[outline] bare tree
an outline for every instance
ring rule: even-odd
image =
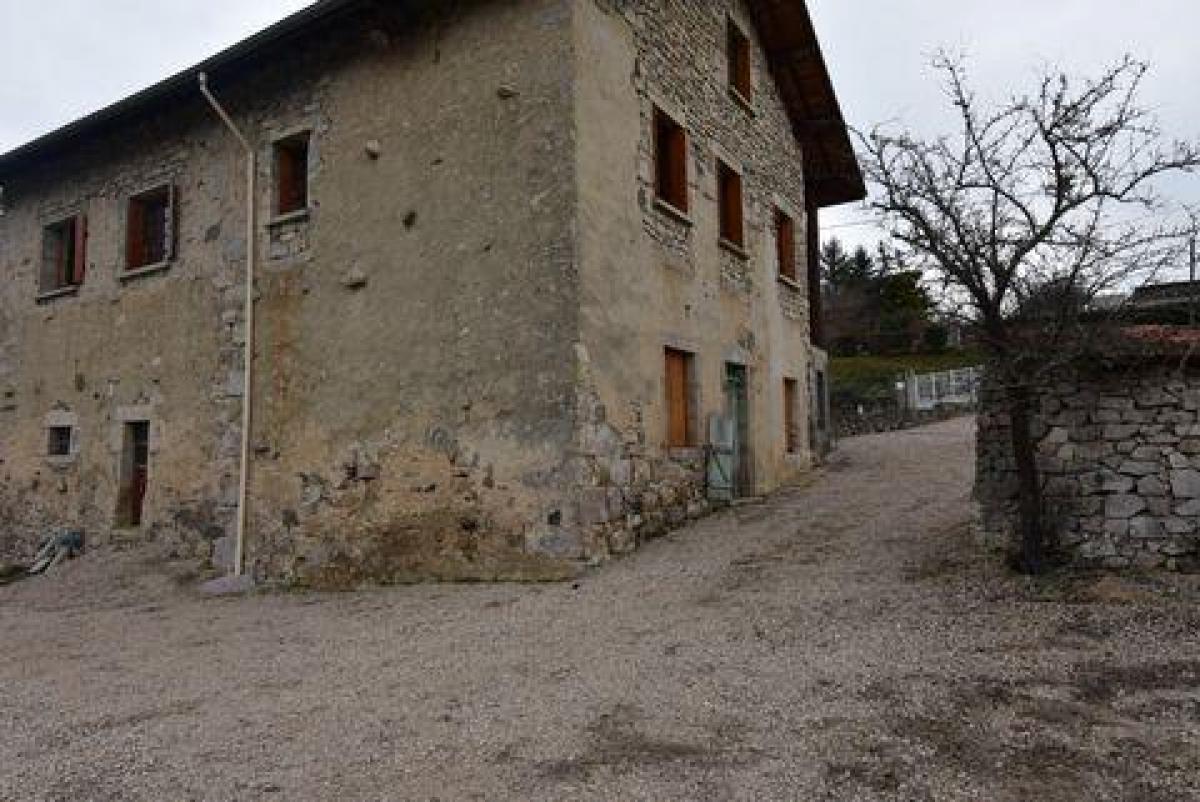
[[[1184,226],[1171,224],[1168,205],[1156,190],[1157,178],[1200,167],[1200,148],[1188,141],[1165,142],[1159,123],[1137,100],[1148,66],[1128,56],[1093,80],[1075,81],[1060,71],[1046,70],[1032,93],[993,105],[985,104],[970,90],[963,60],[942,53],[935,61],[959,120],[954,134],[928,139],[884,126],[859,136],[865,171],[876,190],[870,202],[912,263],[920,263],[977,329],[1007,399],[1018,479],[1022,570],[1040,573],[1046,564],[1041,491],[1031,424],[1035,386],[1077,355],[1083,332],[1081,312],[1097,294],[1123,288],[1170,265],[1179,257]]]

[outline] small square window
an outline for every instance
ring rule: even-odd
[[[748,103],[752,100],[752,69],[750,40],[734,20],[728,19],[728,36],[727,53],[730,90],[735,93],[744,101]]]
[[[79,215],[45,227],[43,231],[43,255],[38,290],[44,294],[82,285],[86,266],[86,217]]]
[[[775,216],[775,227],[777,256],[779,275],[796,281],[796,258],[795,225],[793,219],[782,210],[776,209]]]
[[[309,147],[310,133],[304,132],[276,142],[274,146],[275,192],[275,216],[282,216],[306,210],[309,205]]]
[[[687,136],[683,128],[662,110],[654,108],[654,136],[655,182],[657,198],[685,214],[688,210]]]
[[[724,162],[718,161],[719,225],[721,239],[740,247],[744,245],[743,181],[741,176]]]
[[[47,455],[53,457],[64,457],[71,455],[72,426],[52,426],[48,428],[48,442]]]
[[[126,266],[129,271],[165,263],[174,257],[176,217],[175,212],[175,192],[173,186],[162,186],[130,198],[128,205],[127,224],[127,251]]]

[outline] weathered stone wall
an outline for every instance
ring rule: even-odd
[[[560,516],[570,500],[565,455],[573,437],[574,353],[579,308],[572,227],[575,194],[569,0],[457,3],[453,10],[409,10],[418,4],[384,4],[264,56],[231,82],[214,75],[214,89],[259,150],[259,269],[255,368],[250,563],[263,576],[338,585],[365,579],[544,575],[559,568],[525,556],[528,525]],[[93,537],[172,540],[188,553],[228,559],[236,492],[242,394],[244,191],[241,153],[196,92],[151,116],[132,120],[23,175],[4,176],[8,214],[0,219],[0,368],[4,549],[20,552],[50,527],[81,526]],[[179,189],[179,253],[164,270],[130,279],[123,278],[124,210],[128,195],[166,178]],[[43,225],[76,209],[87,211],[90,228],[88,278],[77,293],[38,304],[36,279]],[[144,525],[113,534],[121,424],[133,418],[151,423],[150,479]],[[298,130],[311,130],[311,210],[296,220],[271,221],[271,142]],[[70,460],[46,458],[47,415],[76,415],[79,443]]]
[[[582,284],[582,335],[577,362],[579,378],[578,480],[585,550],[590,557],[630,548],[637,540],[704,512],[703,449],[667,449],[663,349],[670,346],[693,354],[693,400],[698,446],[707,442],[708,416],[726,411],[725,374],[727,362],[748,368],[754,493],[770,492],[811,467],[815,444],[809,441],[810,371],[820,356],[808,340],[808,306],[804,287],[779,279],[774,238],[773,209],[783,207],[796,222],[799,275],[804,275],[805,199],[802,155],[745,5],[739,2],[624,2],[577,0],[575,7],[576,116],[579,199],[578,243]],[[672,115],[688,132],[689,210],[683,217],[655,204],[652,125],[655,105]],[[746,230],[744,254],[719,245],[716,160],[718,156],[743,174]],[[753,43],[753,100],[749,109],[730,94],[727,73],[727,17],[733,15]],[[796,454],[786,451],[783,378],[799,383],[801,446]]]
[[[1186,567],[1200,565],[1200,373],[1194,370],[1181,375],[1175,367],[1150,362],[1103,376],[1074,376],[1040,388],[1035,431],[1047,518],[1058,534],[1058,546],[1079,563],[1109,567],[1148,566]],[[1000,389],[985,384],[979,430],[977,493],[982,506],[984,531],[1003,543],[1016,537],[1016,480],[1010,441],[1009,421]]]
[[[213,80],[213,87],[259,152],[257,289],[249,557],[259,576],[331,587],[369,580],[554,576],[578,559],[601,559],[706,511],[703,449],[666,450],[662,349],[675,346],[695,354],[696,445],[706,443],[707,417],[724,409],[725,364],[749,369],[753,492],[768,492],[807,470],[819,445],[808,437],[813,371],[825,358],[809,345],[805,288],[778,278],[772,216],[777,205],[792,214],[803,263],[805,207],[802,154],[741,2],[476,1],[457,4],[375,3],[303,40],[288,42]],[[157,540],[223,565],[231,556],[241,429],[245,191],[240,150],[196,92],[111,128],[23,174],[3,176],[8,211],[0,225],[0,404],[2,549],[25,552],[49,528],[82,527],[96,539]],[[127,197],[165,180],[179,191],[179,255],[161,269],[131,277],[123,269]],[[38,302],[36,282],[43,226],[77,210],[89,216],[88,276],[78,292]],[[653,205],[651,122],[656,103],[689,127],[690,218],[678,221]],[[123,425],[130,420],[150,424],[150,480],[143,526],[114,532]],[[272,144],[310,130],[308,213],[272,220]],[[745,254],[718,246],[715,159],[718,155],[745,175]],[[753,38],[754,98],[748,109],[727,92],[725,16],[730,13]],[[801,448],[789,454],[784,437],[783,378],[799,384]],[[46,457],[50,419],[71,418],[78,439],[69,458]]]

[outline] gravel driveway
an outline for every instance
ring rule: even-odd
[[[972,421],[961,420],[917,430],[850,440],[809,486],[710,518],[572,585],[421,586],[339,595],[279,595],[219,600],[200,599],[178,569],[141,554],[93,555],[47,578],[0,589],[0,800],[743,800],[1200,800],[1200,591],[1193,577],[1133,576],[1017,580],[969,544]]]

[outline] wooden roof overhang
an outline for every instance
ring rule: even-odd
[[[860,200],[866,196],[866,188],[850,137],[805,0],[750,0],[749,5],[776,82],[804,153],[806,185],[810,200],[819,208]]]

